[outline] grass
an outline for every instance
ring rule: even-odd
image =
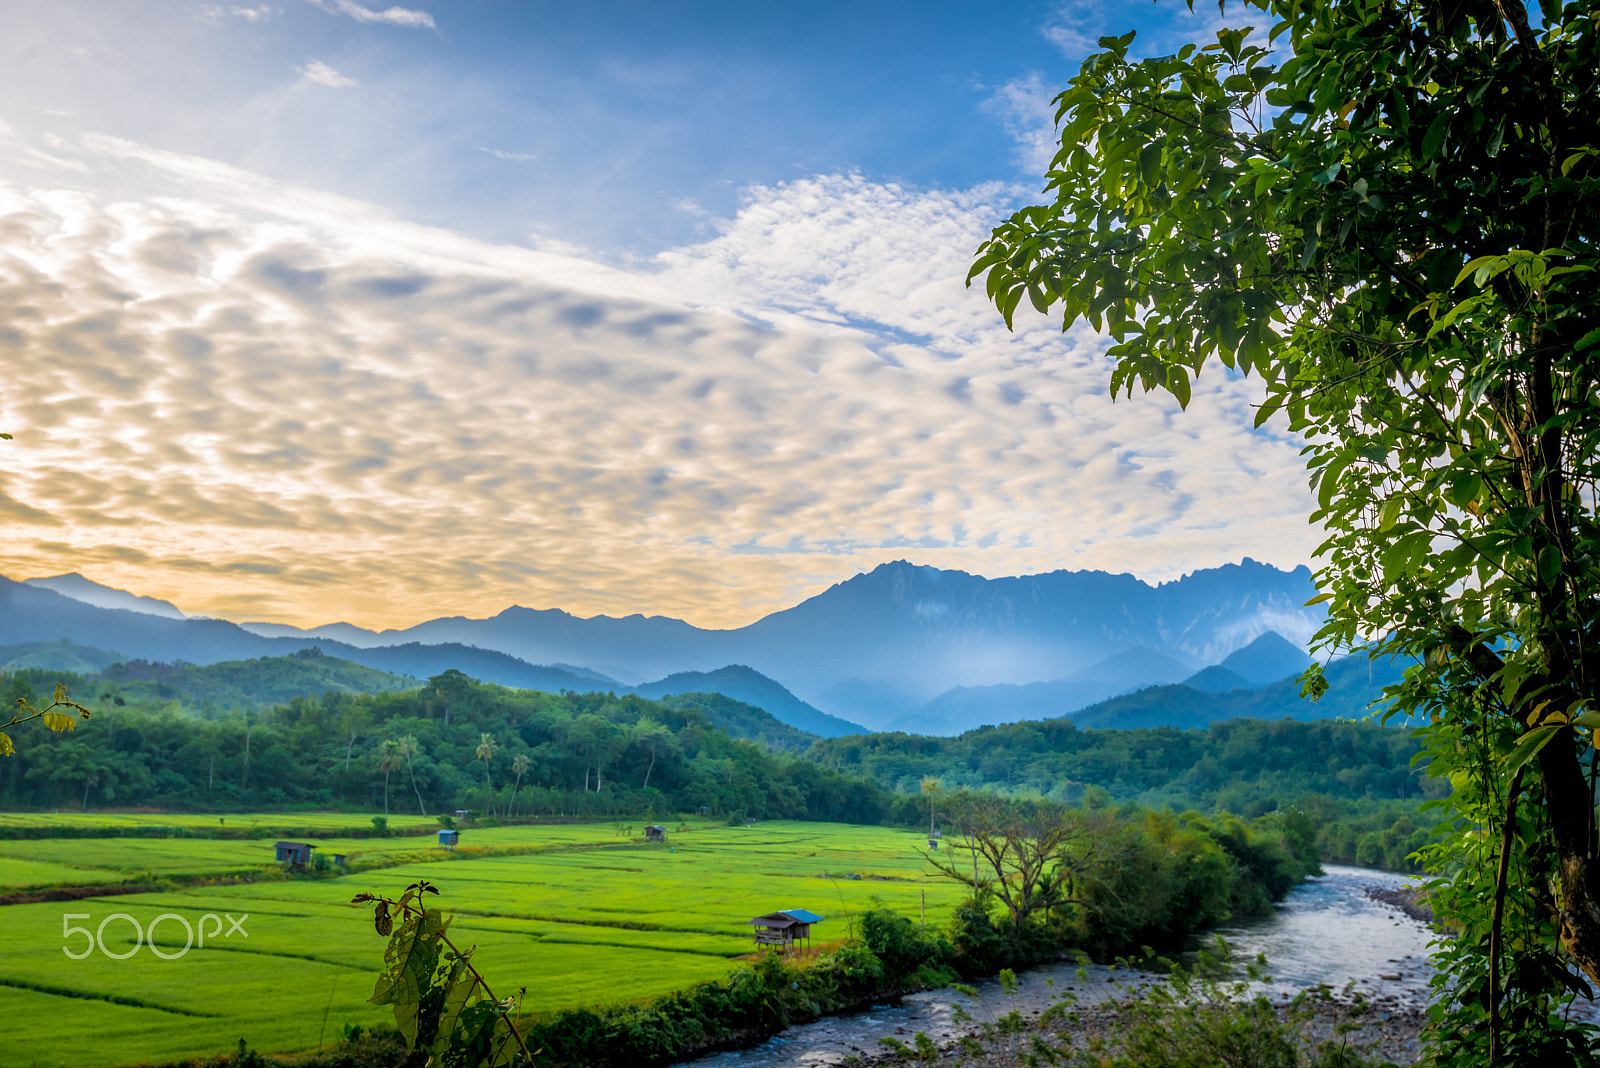
[[[257,814],[182,814],[137,812],[115,813],[52,812],[43,813],[0,813],[0,828],[123,829],[155,827],[170,827],[268,836],[282,829],[318,829],[329,834],[371,830],[370,814],[317,812]],[[391,830],[420,827],[437,828],[437,820],[431,817],[392,815],[387,818]]]
[[[4,909],[0,931],[0,1065],[85,1067],[178,1059],[235,1048],[241,1036],[263,1051],[295,1051],[335,1042],[344,1024],[387,1023],[389,1010],[366,1004],[384,947],[365,912],[347,904],[360,891],[393,895],[420,878],[441,886],[440,904],[458,915],[451,934],[480,948],[475,958],[503,997],[525,986],[529,1013],[639,1000],[723,976],[752,948],[747,919],[776,909],[806,907],[829,918],[817,930],[819,942],[848,936],[853,915],[879,902],[918,919],[926,891],[928,925],[943,927],[960,891],[955,885],[926,879],[919,834],[882,828],[803,823],[763,823],[747,829],[694,822],[665,848],[620,840],[612,824],[464,829],[461,844],[483,849],[541,850],[517,855],[448,855],[420,839],[328,839],[320,845],[361,861],[396,865],[329,879],[288,879]],[[94,864],[105,870],[198,872],[211,863],[219,874],[260,854],[260,841],[79,839],[0,843],[3,864]],[[146,948],[119,962],[96,953],[80,962],[63,956],[62,917],[65,912],[90,914],[72,923],[94,927],[116,912],[145,924],[158,916],[245,915],[246,936],[216,937],[178,960],[161,961]],[[183,925],[167,919],[158,927],[158,947],[171,954],[184,945]],[[132,927],[116,919],[103,930],[108,950],[132,948]]]

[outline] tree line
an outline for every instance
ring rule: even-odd
[[[95,714],[70,736],[52,737],[34,723],[18,728],[18,754],[0,764],[0,804],[21,808],[90,808],[109,805],[236,811],[312,806],[435,815],[464,807],[486,815],[588,817],[700,811],[730,818],[792,818],[877,823],[890,816],[895,800],[879,786],[729,735],[690,700],[654,701],[630,695],[550,693],[483,684],[452,669],[407,692],[299,697],[267,708],[195,711],[170,702],[139,703],[98,695],[88,700]],[[0,680],[7,701],[29,700],[62,674],[24,671]],[[90,680],[60,676],[72,692],[86,693]],[[704,703],[714,708],[723,700],[711,695]]]

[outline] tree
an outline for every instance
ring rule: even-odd
[[[444,708],[443,725],[449,726],[452,711],[471,691],[474,680],[460,671],[452,668],[428,679],[428,687],[440,700]]]
[[[400,747],[398,741],[391,739],[385,739],[379,747],[379,770],[384,774],[384,813],[386,818],[389,814],[389,776],[393,768],[401,761]]]
[[[655,763],[660,755],[669,754],[675,750],[672,733],[669,728],[649,716],[643,716],[634,725],[632,733],[632,743],[645,751],[649,754],[649,762],[643,782],[642,788],[648,789],[651,775]]]
[[[344,706],[340,718],[340,730],[348,735],[345,770],[349,771],[349,765],[355,741],[367,731],[370,719],[370,709],[364,704],[350,702]]]
[[[491,763],[499,747],[492,733],[480,733],[480,741],[475,752],[476,758],[484,762],[485,784],[489,807],[492,816],[493,812],[492,802],[493,790],[490,769]]]
[[[948,857],[928,856],[929,863],[944,876],[973,887],[975,900],[984,892],[993,893],[1007,909],[1014,937],[1023,938],[1038,914],[1071,902],[1069,884],[1099,867],[1093,829],[1082,813],[1051,802],[1010,799],[995,795],[963,792],[945,800],[946,811],[959,831],[949,842]],[[964,870],[965,861],[956,859],[959,853],[971,854],[972,875]]]
[[[426,818],[426,813],[421,794],[416,782],[414,768],[414,759],[420,750],[419,742],[414,735],[408,733],[395,742],[397,755],[405,761],[419,805],[419,813]]]
[[[1393,707],[1431,719],[1433,771],[1472,781],[1479,796],[1451,864],[1474,865],[1464,844],[1481,830],[1500,842],[1483,919],[1456,917],[1484,939],[1458,976],[1462,1019],[1452,1041],[1485,1043],[1488,1058],[1523,1055],[1502,1045],[1500,975],[1563,972],[1552,951],[1600,981],[1600,860],[1593,805],[1600,570],[1595,505],[1600,416],[1600,298],[1593,271],[1600,257],[1600,2],[1545,0],[1539,28],[1514,0],[1473,0],[1443,5],[1413,0],[1246,0],[1247,14],[1270,23],[1286,54],[1273,55],[1237,29],[1164,58],[1132,58],[1133,35],[1105,39],[1056,101],[1062,146],[1045,177],[1049,202],[1015,212],[979,250],[972,270],[1009,324],[1025,296],[1034,308],[1111,333],[1112,394],[1164,387],[1186,405],[1193,376],[1214,361],[1265,383],[1257,426],[1281,411],[1304,447],[1318,501],[1311,518],[1327,531],[1316,581],[1329,614],[1318,644],[1415,660]],[[1555,891],[1539,887],[1535,870],[1510,894],[1511,856],[1546,856]],[[1508,950],[1500,928],[1519,909],[1542,934]],[[1516,811],[1523,791],[1538,790],[1536,820]],[[1313,669],[1305,683],[1312,696],[1324,685]]]
[[[530,758],[526,752],[519,752],[513,760],[512,769],[516,777],[515,783],[507,811],[508,816],[513,814],[515,797],[520,787],[521,778],[528,772],[531,766]]]

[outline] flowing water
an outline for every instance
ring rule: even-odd
[[[1294,890],[1271,917],[1223,932],[1241,961],[1265,954],[1273,991],[1283,997],[1323,982],[1339,990],[1349,984],[1381,1005],[1418,1006],[1425,1002],[1431,972],[1426,955],[1431,931],[1395,908],[1367,896],[1368,888],[1395,890],[1407,885],[1405,876],[1330,865],[1324,875]],[[907,1042],[920,1030],[940,1044],[961,1031],[952,1018],[952,1004],[960,1001],[975,1018],[991,1018],[1015,1010],[1031,1015],[1051,1005],[1063,991],[1073,991],[1081,1005],[1136,990],[1154,978],[1139,972],[1091,966],[1084,977],[1074,965],[1045,965],[1020,974],[1018,992],[1008,999],[993,981],[979,984],[982,1005],[972,1006],[965,997],[948,990],[922,992],[864,1011],[794,1027],[755,1047],[712,1055],[693,1062],[696,1068],[819,1068],[842,1063],[847,1057],[880,1051],[880,1038],[891,1037]]]

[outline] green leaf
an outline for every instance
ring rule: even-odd
[[[1493,264],[1502,257],[1486,255],[1472,259],[1460,270],[1452,284],[1451,288],[1459,287],[1466,279],[1476,273],[1485,266]]]
[[[467,970],[467,959],[473,951],[469,950],[453,961],[444,984],[444,998],[437,1025],[433,1051],[437,1056],[449,1049],[459,1019],[478,983],[477,978]]]
[[[1449,109],[1441,109],[1440,113],[1431,122],[1423,140],[1422,155],[1424,159],[1430,159],[1437,156],[1448,134],[1453,114]]]
[[[1379,524],[1379,529],[1385,531],[1392,529],[1396,523],[1404,503],[1403,498],[1396,496],[1386,501],[1381,510]]]
[[[1556,735],[1560,731],[1567,728],[1565,724],[1552,724],[1534,728],[1519,738],[1512,751],[1506,758],[1502,769],[1504,774],[1511,775],[1534,759],[1538,754]]]

